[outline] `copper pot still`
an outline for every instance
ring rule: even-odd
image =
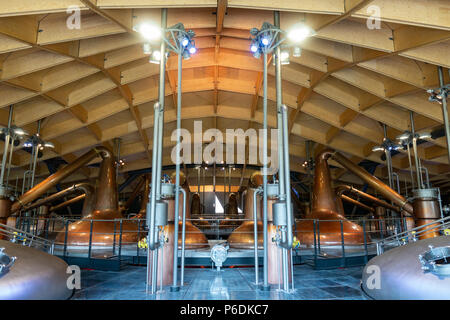
[[[234,226],[238,224],[240,223],[237,221],[233,221],[230,219],[237,219],[238,217],[238,204],[237,197],[235,193],[231,193],[228,198],[228,203],[226,207],[225,218],[225,219],[221,221],[220,226]]]
[[[186,215],[185,238],[185,249],[192,249],[208,247],[209,246],[208,241],[204,233],[189,220],[191,217],[190,209],[189,205],[186,205]],[[184,194],[180,192],[179,197],[179,210],[178,243],[179,248],[181,248],[182,240],[182,219]],[[164,199],[164,201],[168,203],[168,221],[173,223],[175,216],[175,201],[174,197]],[[186,198],[189,199],[189,190],[187,187],[183,187],[186,192]]]
[[[413,191],[414,200],[413,203],[414,213],[416,228],[433,222],[441,218],[440,209],[438,201],[438,189],[417,189]],[[420,239],[426,239],[435,237],[440,236],[439,232],[439,228],[440,224],[436,223],[424,228],[429,228],[435,226],[437,227],[431,230],[425,234],[419,236]]]
[[[254,248],[254,223],[253,214],[254,206],[256,206],[257,214],[258,248],[263,248],[263,233],[262,212],[262,199],[258,194],[256,197],[256,203],[254,203],[254,193],[257,192],[257,187],[262,184],[262,175],[258,172],[252,173],[245,198],[244,213],[244,217],[245,221],[237,228],[232,233],[228,238],[228,242],[232,248],[250,249]],[[272,207],[268,206],[268,214]]]
[[[342,237],[344,240],[345,245],[362,245],[364,242],[364,231],[361,226],[346,219],[340,211],[341,203],[338,207],[337,197],[335,192],[331,185],[331,177],[329,167],[327,161],[332,155],[333,151],[329,150],[325,150],[318,154],[315,160],[314,188],[313,190],[311,215],[307,218],[316,220],[316,226],[312,220],[304,220],[296,223],[296,236],[301,245],[312,246],[319,240],[321,245],[342,245]],[[370,241],[370,237],[366,235],[366,242]]]
[[[115,160],[112,153],[105,149],[101,151],[102,160],[99,175],[99,185],[97,190],[95,208],[91,213],[79,220],[68,225],[67,236],[67,246],[88,246],[90,242],[92,246],[108,247],[121,242],[123,245],[136,243],[139,239],[139,232],[137,223],[130,221],[122,221],[123,217],[119,212],[118,207],[117,190],[115,166]],[[56,243],[62,244],[65,242],[66,232],[63,228],[56,238]],[[122,230],[122,236],[120,236],[120,230]],[[118,219],[118,221],[113,220]]]

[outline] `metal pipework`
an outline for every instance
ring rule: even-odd
[[[0,185],[4,186],[4,177],[6,168],[6,164],[8,152],[9,145],[10,143],[10,129],[12,121],[13,110],[13,106],[10,106],[8,122],[8,130],[6,136],[5,134],[4,150],[2,162],[2,164],[0,176]],[[11,145],[11,148],[13,148],[13,145]]]
[[[354,186],[344,185],[340,185],[335,188],[337,196],[341,196],[343,193],[348,192],[352,193],[369,201],[373,203],[377,206],[380,206],[397,212],[401,212],[399,208],[386,202],[371,195],[353,187]]]
[[[448,114],[447,103],[447,92],[442,89],[441,88],[442,98],[442,107],[443,117],[445,129],[446,138],[447,146],[448,160],[450,165],[450,127]],[[443,68],[440,66],[438,66],[438,70],[439,82],[440,87],[443,88],[444,86]]]
[[[180,280],[181,286],[184,286],[184,277],[185,257],[185,245],[186,225],[186,208],[187,194],[184,188],[180,188],[180,190],[183,194],[183,209],[182,224],[182,228],[181,259],[181,273]],[[177,240],[176,245],[177,249],[178,247],[178,240]],[[178,234],[176,234],[177,239],[179,239],[178,238]],[[178,254],[174,256],[178,258]],[[176,270],[175,267],[174,270]]]
[[[368,206],[358,201],[343,194],[340,194],[339,197],[343,200],[360,207],[370,212],[371,213],[375,213],[375,212],[374,208]]]
[[[386,198],[390,200],[397,205],[400,209],[405,210],[408,215],[411,216],[413,215],[413,207],[405,198],[389,187],[377,178],[369,173],[365,170],[352,162],[338,152],[329,150],[330,156],[348,170],[352,172],[361,179]]]
[[[264,252],[263,259],[264,262],[263,267],[263,290],[269,290],[268,277],[268,239],[267,230],[268,226],[267,205],[267,127],[267,85],[267,52],[264,52],[263,57],[263,111],[263,170],[262,174],[263,178],[263,241],[264,245],[263,252]]]
[[[254,230],[253,228],[254,236],[254,254],[255,276],[255,285],[259,285],[259,271],[258,252],[258,223],[257,204],[256,206],[257,200],[257,195],[261,193],[262,192],[261,188],[258,188],[253,194],[253,216]]]
[[[23,211],[27,211],[44,205],[50,203],[59,199],[80,191],[84,193],[84,199],[85,199],[82,211],[82,216],[84,217],[92,212],[94,203],[93,204],[94,187],[89,183],[79,183],[65,189],[59,192],[53,194],[45,198],[39,200],[29,205],[22,208]]]
[[[141,193],[142,185],[143,187],[144,183],[148,183],[149,185],[149,181],[146,180],[146,176],[142,176],[140,180],[133,190],[130,196],[124,206],[127,211],[130,208],[138,194]],[[148,194],[147,197],[148,199]]]
[[[41,196],[50,189],[56,185],[64,179],[72,174],[80,168],[88,164],[92,160],[99,155],[103,158],[108,155],[111,156],[110,151],[104,147],[100,146],[95,147],[90,151],[81,156],[71,163],[67,165],[63,168],[59,170],[31,189],[24,194],[15,202],[13,204],[11,208],[11,213],[17,212],[19,210],[24,206],[28,204]]]
[[[417,143],[417,139],[415,131],[414,119],[414,115],[412,111],[410,113],[410,121],[412,137],[412,141],[414,156],[416,172],[417,186],[418,190],[422,188],[422,182],[420,170],[420,161],[418,156]]]
[[[80,195],[75,197],[57,205],[53,206],[49,208],[49,212],[53,212],[65,207],[72,204],[82,200],[85,199],[86,195],[87,194],[82,194]]]

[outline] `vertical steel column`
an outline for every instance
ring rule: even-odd
[[[388,170],[388,175],[389,187],[392,188],[393,188],[393,183],[392,166],[392,162],[390,150],[389,150],[385,148],[386,162]],[[384,136],[385,141],[387,138],[387,128],[385,124],[383,124]]]
[[[417,140],[415,131],[414,118],[414,114],[411,110],[410,113],[410,122],[412,135],[412,139],[414,155],[416,172],[417,185],[417,189],[421,189],[422,187],[422,179],[419,161],[417,149]]]
[[[407,143],[407,148],[409,164],[410,173],[412,188],[411,188],[412,190],[415,189],[415,184],[413,172],[411,158],[411,153],[409,144],[409,140]]]
[[[33,144],[34,153],[33,156],[33,163],[32,172],[30,189],[34,187],[34,183],[35,177],[37,160],[39,149],[40,144],[35,145]],[[41,120],[38,120],[37,137],[41,136],[40,135],[41,124]]]
[[[268,283],[268,229],[267,194],[267,54],[265,51],[263,54],[264,59],[263,60],[263,231],[264,251],[263,259],[264,263],[263,270],[263,290],[270,290],[270,287]]]
[[[9,145],[10,141],[10,130],[12,119],[13,110],[13,106],[10,106],[8,124],[8,128],[7,132],[5,136],[4,151],[3,155],[1,171],[0,178],[0,185],[4,185],[4,176],[6,167],[6,163],[8,152]],[[13,146],[10,147],[13,148]]]
[[[449,163],[450,165],[450,127],[448,114],[447,103],[447,97],[446,95],[442,95],[442,106],[443,118],[445,130],[447,146],[447,150]],[[443,70],[441,66],[439,66],[438,69],[439,80],[439,84],[441,88],[444,87],[444,83]]]
[[[153,143],[152,166],[151,200],[147,206],[147,213],[150,206],[150,222],[148,235],[147,266],[147,283],[146,292],[148,290],[150,267],[150,250],[152,250],[152,276],[151,280],[152,284],[152,294],[155,293],[157,280],[157,252],[155,252],[157,242],[159,241],[158,232],[155,228],[155,218],[156,200],[160,200],[161,196],[161,187],[162,151],[164,116],[165,90],[165,69],[166,57],[165,53],[166,49],[166,42],[161,38],[160,54],[161,52],[160,65],[159,94],[159,100],[155,107],[154,124]],[[161,11],[161,22],[162,36],[163,38],[167,27],[167,9],[164,7]]]
[[[181,124],[181,97],[182,92],[181,88],[182,84],[182,52],[178,52],[178,77],[177,100],[177,140],[176,161],[175,202],[174,240],[174,244],[173,279],[173,284],[170,290],[173,291],[179,291],[178,281],[177,277],[178,273],[178,240],[179,204],[180,182],[180,161],[181,163],[180,154],[181,149],[180,146],[180,142],[181,134],[180,136]]]
[[[256,206],[257,200],[257,196],[261,189],[257,189],[253,194],[253,212],[254,232],[254,255],[255,275],[255,285],[258,286],[259,282],[259,276],[258,245],[258,238],[257,217],[257,204]]]

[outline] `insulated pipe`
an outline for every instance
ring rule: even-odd
[[[183,206],[182,227],[182,237],[181,266],[181,277],[180,275],[181,286],[184,286],[184,276],[185,256],[185,240],[186,220],[186,208],[187,194],[184,188],[180,188],[180,190],[183,194]],[[176,241],[175,246],[178,247],[178,243]]]
[[[87,194],[82,194],[80,195],[75,197],[57,205],[50,207],[49,212],[53,212],[65,207],[72,204],[82,200],[85,199],[86,195]],[[84,210],[83,211],[84,213]]]
[[[176,162],[175,201],[175,206],[174,229],[174,239],[175,247],[174,245],[173,272],[173,284],[170,291],[179,291],[178,281],[177,277],[178,273],[178,242],[179,204],[180,182],[180,161],[181,163],[180,154],[180,145],[181,118],[181,114],[182,92],[181,88],[182,84],[182,56],[181,52],[178,52],[178,77],[177,100],[177,139]],[[184,205],[186,203],[184,200]]]
[[[264,245],[263,250],[264,253],[263,258],[264,263],[263,270],[264,271],[263,278],[263,289],[266,290],[270,289],[268,282],[268,238],[267,231],[268,225],[267,200],[267,54],[268,53],[264,52],[263,57],[264,57],[263,62],[263,171],[262,176],[263,174],[263,241]]]
[[[343,194],[339,194],[339,197],[343,200],[348,202],[352,204],[360,207],[372,213],[376,212],[375,211],[374,209],[358,201]]]
[[[80,183],[69,187],[59,192],[53,194],[45,198],[39,200],[29,205],[22,208],[23,211],[27,211],[42,206],[74,193],[80,191],[84,193],[85,202],[83,206],[82,217],[88,214],[93,210],[92,201],[92,197],[94,193],[94,188],[91,184],[87,183]]]
[[[284,162],[285,188],[285,190],[291,190],[290,181],[290,168],[289,157],[288,128],[287,111],[287,107],[283,104],[282,109],[283,121],[283,140]],[[286,191],[286,212],[287,216],[286,219],[287,237],[286,242],[281,241],[280,244],[283,248],[288,249],[292,249],[293,238],[293,234],[292,229],[293,225],[292,216],[291,193]]]
[[[340,196],[347,191],[363,198],[379,206],[398,212],[400,212],[399,208],[386,202],[371,195],[353,187],[354,186],[344,185],[340,185],[335,188],[336,192],[337,195]]]
[[[108,155],[111,156],[110,151],[104,147],[100,146],[95,147],[90,151],[81,156],[71,163],[67,165],[63,168],[59,170],[31,189],[21,196],[17,201],[13,203],[11,210],[11,214],[17,211],[26,205],[43,195],[46,191],[50,189],[56,185],[65,178],[73,173],[80,168],[88,164],[91,160],[100,155],[103,158]]]
[[[422,187],[422,183],[421,178],[422,178],[421,174],[419,161],[417,149],[417,141],[415,131],[414,119],[414,115],[412,111],[410,113],[410,121],[412,136],[412,140],[414,155],[415,164],[416,172],[417,185],[417,189],[421,189]]]
[[[258,231],[257,210],[257,204],[256,206],[257,200],[257,195],[261,193],[261,189],[259,187],[253,194],[253,212],[254,232],[254,255],[255,275],[255,285],[259,285],[259,271],[258,252]]]
[[[2,162],[2,164],[0,176],[0,185],[5,185],[4,182],[4,177],[6,168],[6,164],[10,139],[10,130],[12,119],[13,110],[13,106],[11,104],[9,112],[8,126],[8,130],[6,136],[5,134],[4,150]],[[11,148],[13,148],[13,144],[12,143]]]
[[[447,103],[447,97],[446,95],[442,95],[442,108],[445,131],[447,146],[448,160],[450,165],[450,127],[448,114]],[[438,68],[439,84],[441,88],[444,87],[444,83],[443,70],[442,66],[438,66]]]
[[[407,202],[405,198],[389,187],[377,178],[369,173],[365,170],[352,162],[338,152],[329,150],[332,158],[339,163],[348,170],[352,172],[378,192],[382,194],[386,198],[393,202],[402,209],[405,210],[411,217],[413,214],[413,208],[411,204]]]

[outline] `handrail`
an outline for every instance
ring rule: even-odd
[[[29,232],[25,231],[6,225],[0,223],[0,234],[7,235],[13,237],[20,235],[20,237],[24,238],[25,242],[30,248],[33,243],[40,245],[45,249],[48,247],[48,251],[52,254],[53,254],[54,248],[54,241],[43,238],[35,235]]]
[[[376,242],[377,250],[378,255],[384,252],[384,250],[382,246],[388,242],[395,242],[399,243],[401,238],[407,239],[409,242],[409,236],[413,234],[415,239],[416,236],[425,235],[431,232],[435,232],[437,228],[438,229],[444,229],[450,225],[450,216],[448,216],[431,222],[418,227],[413,228],[413,229],[396,234]],[[440,226],[436,226],[437,223]]]

